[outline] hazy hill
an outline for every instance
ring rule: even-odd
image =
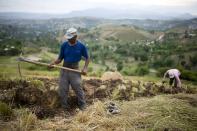
[[[43,19],[60,18],[64,18],[83,17],[93,17],[109,19],[141,19],[168,20],[176,19],[183,20],[195,18],[197,16],[192,15],[188,13],[180,13],[175,11],[158,8],[152,7],[148,7],[141,9],[133,7],[133,8],[118,9],[102,8],[95,8],[83,10],[73,11],[68,13],[56,14],[33,13],[15,12],[6,12],[0,13],[0,18],[4,18],[8,19],[12,18],[17,19]]]
[[[27,25],[34,26],[34,28],[40,26],[44,27],[51,28],[51,30],[68,28],[68,27],[72,26],[77,27],[81,27],[85,28],[94,27],[101,24],[105,24],[124,25],[128,25],[135,26],[148,30],[164,30],[173,28],[182,25],[187,25],[187,27],[196,28],[197,19],[182,20],[178,19],[170,20],[162,20],[142,19],[108,19],[100,18],[96,16],[92,17],[75,17],[69,18],[59,17],[55,15],[48,17],[49,14],[43,15],[45,14],[32,14],[24,13],[26,14],[10,13],[0,13],[0,24],[4,24],[9,25],[7,24],[19,26],[20,25],[22,26]]]
[[[155,35],[157,34],[152,34],[147,31],[144,30],[134,26],[121,25],[109,24],[102,24],[104,25],[99,25],[94,28],[91,28],[88,32],[84,33],[81,33],[81,38],[84,39],[96,40],[105,41],[125,41],[129,42],[139,40],[152,40],[159,36]]]
[[[197,19],[193,19],[189,20],[183,21],[182,22],[178,24],[174,27],[170,28],[167,30],[165,31],[168,32],[182,33],[185,32],[187,30],[192,30],[197,29]]]

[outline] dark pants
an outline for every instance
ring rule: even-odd
[[[65,70],[61,70],[60,75],[59,90],[60,100],[61,98],[61,103],[63,107],[63,108],[67,108],[69,107],[68,105],[68,101],[67,103],[68,98],[69,86],[71,85],[72,88],[76,94],[76,95],[78,99],[78,106],[81,107],[85,106],[86,104],[84,94],[84,92],[81,87],[81,74],[79,73],[74,72]]]
[[[177,80],[174,78],[170,78],[169,84],[171,87],[174,82],[174,87],[177,87]]]

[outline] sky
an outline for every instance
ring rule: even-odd
[[[197,0],[0,0],[0,12],[23,12],[44,13],[62,13],[60,14],[68,13],[73,11],[77,11],[90,9],[97,8],[114,9],[118,10],[119,9],[124,10],[133,8],[137,8],[141,9],[146,8],[152,8],[157,9],[158,12],[161,6],[162,9],[168,10],[172,10],[183,13],[189,13],[195,15],[197,15]]]

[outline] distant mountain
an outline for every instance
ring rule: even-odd
[[[62,15],[47,14],[35,13],[30,13],[16,12],[1,12],[0,15],[0,19],[49,19],[54,18],[58,18]]]
[[[197,16],[194,16],[188,13],[179,13],[173,12],[173,13],[169,11],[170,12],[165,12],[161,13],[158,11],[159,12],[155,12],[155,10],[141,9],[128,9],[122,10],[108,9],[100,8],[96,8],[94,9],[90,9],[79,11],[74,11],[64,15],[66,16],[64,17],[93,17],[109,19],[146,19],[163,20],[180,19],[184,20],[189,19],[195,18]]]
[[[62,18],[83,17],[93,17],[97,18],[114,19],[145,19],[164,20],[169,20],[176,19],[185,20],[195,18],[197,18],[197,16],[194,16],[188,13],[179,13],[173,12],[173,13],[169,11],[170,12],[165,12],[161,13],[161,11],[159,12],[155,12],[155,9],[134,9],[136,8],[122,10],[116,9],[115,9],[95,8],[93,9],[89,9],[85,10],[75,11],[65,14],[51,14],[33,13],[14,12],[1,12],[0,15],[0,19],[43,19]]]
[[[102,24],[124,25],[135,26],[141,28],[145,30],[167,30],[172,28],[181,27],[189,28],[193,29],[197,29],[197,18],[185,20],[179,19],[178,18],[171,20],[164,20],[144,19],[114,19],[98,18],[102,16],[100,16],[90,17],[91,16],[85,17],[79,17],[79,16],[78,12],[74,12],[73,16],[77,16],[75,17],[69,18],[65,18],[65,16],[63,15],[52,15],[24,13],[0,13],[0,24],[5,25],[3,24],[10,25],[18,25],[22,27],[25,26],[34,28],[38,30],[43,29],[55,30],[64,29],[71,27],[90,28],[95,27]],[[104,17],[107,13],[107,12],[103,15]],[[67,13],[67,17],[72,17],[70,16],[69,16]],[[88,14],[91,15],[91,12]],[[183,15],[186,16],[190,16],[188,15]]]

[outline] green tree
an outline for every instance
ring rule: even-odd
[[[147,66],[141,66],[137,68],[135,72],[136,72],[137,75],[142,76],[143,76],[149,73],[149,70]]]
[[[117,65],[116,66],[117,70],[120,71],[123,69],[123,62],[122,61],[118,61]]]

